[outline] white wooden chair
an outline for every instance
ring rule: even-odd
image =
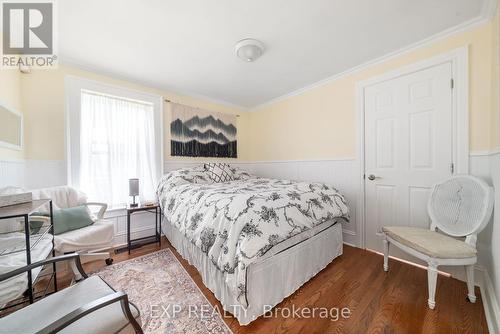
[[[428,203],[428,211],[431,221],[430,229],[396,226],[386,226],[381,229],[385,235],[383,240],[384,250],[384,271],[388,271],[389,244],[393,244],[405,252],[428,263],[428,305],[430,309],[435,309],[435,295],[437,279],[437,267],[443,265],[465,265],[467,279],[468,295],[469,302],[475,303],[476,299],[474,288],[474,265],[477,261],[477,255],[476,246],[477,234],[481,232],[488,223],[492,214],[494,197],[493,188],[489,186],[481,179],[467,175],[461,175],[452,177],[433,186]]]

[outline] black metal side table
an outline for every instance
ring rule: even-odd
[[[133,249],[138,248],[144,245],[152,243],[157,243],[161,248],[161,234],[160,230],[161,220],[161,208],[157,203],[152,205],[144,205],[132,206],[128,205],[126,211],[127,209],[127,246],[115,250],[116,254],[127,250],[129,255],[132,248]],[[153,235],[135,239],[131,239],[131,216],[138,212],[145,212],[154,213],[155,217],[155,234]]]
[[[8,206],[0,208],[0,220],[15,218],[23,218],[24,222],[23,227],[20,231],[16,229],[12,231],[3,233],[6,236],[16,237],[19,232],[23,232],[25,240],[23,245],[22,243],[0,248],[0,257],[6,257],[18,253],[25,252],[26,258],[26,266],[36,261],[45,260],[45,257],[32,257],[32,250],[36,248],[44,238],[51,238],[50,253],[45,254],[55,256],[54,241],[53,208],[51,199],[41,199],[35,200],[25,203]],[[52,271],[46,285],[45,289],[41,292],[41,296],[35,294],[34,289],[34,283],[41,275],[40,270],[34,275],[31,270],[27,271],[27,289],[25,294],[30,304],[41,297],[49,294],[48,289],[52,281],[54,292],[57,292],[57,276],[55,262],[52,265]],[[48,218],[49,225],[44,223],[34,232],[30,222],[32,215],[46,205],[49,207]],[[26,300],[22,297],[13,301],[9,302],[7,306],[0,309],[3,310],[23,304]]]

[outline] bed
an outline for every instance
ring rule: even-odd
[[[295,291],[342,253],[342,223],[349,220],[349,211],[344,198],[334,187],[319,183],[297,182],[256,177],[233,167],[222,182],[216,182],[204,166],[192,168],[178,170],[166,174],[159,183],[157,194],[164,217],[162,225],[163,232],[180,254],[198,269],[205,284],[220,301],[226,311],[232,313],[242,325],[246,325],[273,307]]]

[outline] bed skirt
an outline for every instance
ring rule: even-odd
[[[224,310],[234,315],[241,325],[246,325],[259,317],[293,293],[301,286],[323,269],[334,259],[343,253],[342,229],[342,223],[336,223],[323,231],[277,254],[247,266],[247,298],[249,306],[245,309],[238,303],[235,296],[225,283],[225,275],[215,267],[206,254],[194,245],[169,223],[164,221],[162,225],[163,232],[170,242],[176,249],[180,255],[198,270],[206,287],[211,290],[223,306]]]

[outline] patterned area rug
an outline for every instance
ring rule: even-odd
[[[94,273],[98,275],[111,285],[117,291],[125,291],[128,295],[130,300],[139,308],[141,315],[142,327],[145,333],[232,333],[226,325],[217,310],[213,308],[177,259],[168,248],[160,251],[137,258],[114,264]]]

